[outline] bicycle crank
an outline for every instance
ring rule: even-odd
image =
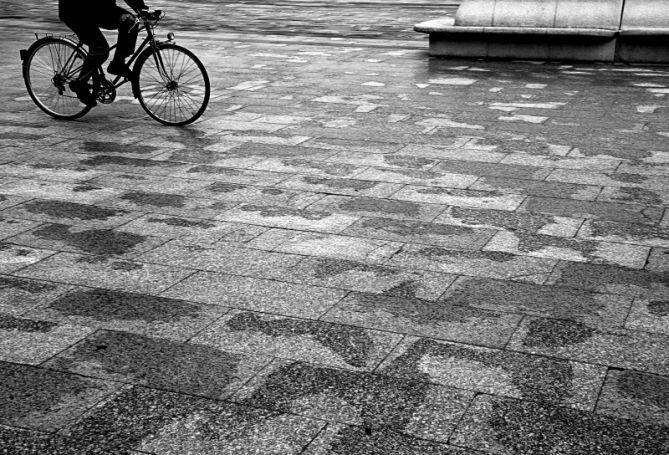
[[[116,96],[116,88],[113,83],[106,79],[102,79],[104,80],[99,81],[96,95],[97,99],[100,103],[107,104],[111,104],[115,100]]]

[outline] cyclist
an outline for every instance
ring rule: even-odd
[[[79,77],[74,81],[70,83],[70,88],[85,105],[92,106],[96,105],[95,96],[89,91],[88,80],[93,75],[95,69],[106,61],[109,55],[110,47],[100,29],[114,30],[118,29],[118,44],[113,58],[108,67],[107,71],[111,74],[128,77],[131,72],[124,60],[134,52],[138,33],[135,16],[128,11],[116,5],[116,0],[59,0],[59,17],[78,37],[85,44],[89,46],[89,52],[83,63]],[[124,0],[135,11],[144,11],[149,10],[143,0]]]

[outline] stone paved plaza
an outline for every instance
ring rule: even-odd
[[[98,107],[76,123],[57,121],[40,112],[27,97],[20,74],[19,49],[31,44],[32,32],[56,29],[55,23],[0,20],[0,94],[0,454],[465,455],[484,454],[563,455],[667,455],[669,449],[669,67],[513,62],[430,60],[425,37],[383,28],[384,36],[335,37],[317,33],[262,35],[260,21],[246,38],[242,30],[181,31],[176,38],[201,56],[212,78],[213,100],[201,121],[187,128],[165,128],[147,117],[125,88],[114,105]],[[374,8],[343,9],[337,2],[317,18],[332,28],[361,27]]]

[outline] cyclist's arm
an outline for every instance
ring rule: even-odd
[[[143,10],[148,10],[148,6],[144,3],[144,0],[125,0],[125,1],[133,10],[137,12]]]

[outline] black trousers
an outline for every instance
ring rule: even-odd
[[[89,53],[83,64],[81,72],[80,79],[86,80],[96,68],[108,58],[110,51],[110,47],[100,29],[118,30],[118,39],[114,59],[123,59],[133,53],[135,48],[138,34],[138,28],[135,22],[135,17],[128,11],[119,7],[115,7],[102,17],[98,14],[94,14],[89,17],[84,17],[82,13],[68,17],[62,17],[63,22],[74,32],[81,41],[89,47]]]

